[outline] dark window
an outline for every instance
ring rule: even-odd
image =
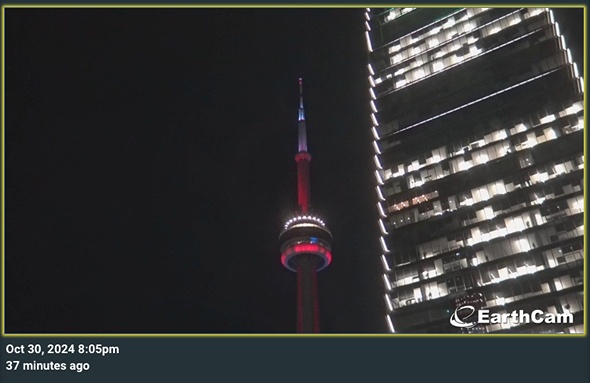
[[[501,202],[497,201],[499,202],[495,202],[492,204],[492,208],[494,212],[497,212],[503,210],[501,206]]]
[[[456,14],[454,18],[456,20],[454,21],[458,21],[462,18],[466,16],[467,16],[467,10],[464,10]]]
[[[424,213],[428,211],[433,210],[433,203],[429,203],[431,202],[427,203],[423,203],[419,205],[418,209],[419,213]]]
[[[553,190],[556,196],[559,196],[564,194],[563,187],[559,184],[557,184],[553,186]]]
[[[576,242],[572,244],[571,243],[571,247],[573,251],[580,250],[584,249],[583,248],[583,242]]]
[[[459,194],[458,199],[461,203],[462,202],[468,199],[473,198],[471,191],[466,191],[466,192]]]

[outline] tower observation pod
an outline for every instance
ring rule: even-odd
[[[288,269],[297,273],[297,332],[302,333],[319,333],[319,307],[317,283],[317,271],[324,269],[332,262],[331,247],[332,235],[323,221],[319,216],[310,210],[309,165],[311,157],[307,150],[307,144],[305,115],[303,105],[302,78],[299,82],[300,100],[298,124],[298,152],[295,157],[297,165],[298,185],[298,209],[294,216],[288,219],[279,237],[281,244],[281,262]]]

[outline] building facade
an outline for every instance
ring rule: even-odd
[[[366,39],[369,52],[369,75],[376,186],[388,326],[392,333],[582,333],[584,329],[584,150],[583,81],[550,8],[370,8],[365,13]],[[450,317],[466,302],[475,302],[476,310],[486,309],[491,314],[508,314],[516,310],[531,312],[541,310],[544,316],[567,314],[571,323],[526,323],[518,320],[476,325],[472,331],[451,326]]]

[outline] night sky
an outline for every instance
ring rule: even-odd
[[[278,237],[283,224],[296,207],[296,167],[294,159],[297,148],[298,78],[303,76],[311,167],[312,206],[323,216],[334,235],[332,266],[319,274],[320,311],[322,332],[349,333],[385,331],[371,145],[363,14],[362,9],[39,9],[6,9],[6,332],[85,332],[295,333],[296,275],[281,266]]]
[[[303,77],[309,149],[311,153],[311,201],[333,233],[333,264],[318,274],[322,333],[381,333],[386,331],[371,140],[363,9],[6,9],[5,159],[6,173],[6,332],[48,333],[295,333],[296,275],[281,266],[278,236],[284,222],[296,209],[296,176],[298,77]],[[582,12],[578,10],[562,28],[568,42],[569,29],[576,28],[579,48],[572,53],[581,58]]]

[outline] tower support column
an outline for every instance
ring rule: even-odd
[[[297,256],[297,298],[298,302],[297,309],[297,329],[298,333],[319,333],[319,307],[317,281],[317,264],[315,255],[311,254],[301,254]]]

